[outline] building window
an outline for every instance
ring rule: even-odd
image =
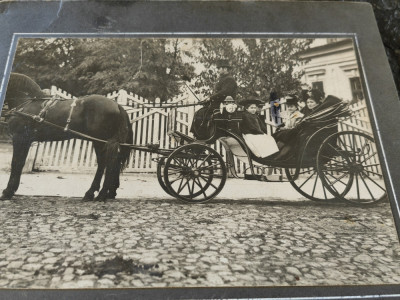
[[[318,81],[316,82],[312,82],[312,89],[317,89],[324,93],[323,81],[322,83],[322,81]]]
[[[356,102],[364,99],[364,97],[361,82],[359,77],[352,77],[354,78],[350,78],[350,82],[352,95],[352,102]]]

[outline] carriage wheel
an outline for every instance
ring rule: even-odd
[[[313,167],[311,168],[306,168],[300,169],[299,175],[296,180],[294,180],[295,168],[285,168],[286,175],[291,184],[300,194],[313,201],[323,201],[334,202],[338,198],[330,192],[324,185],[317,172],[317,168]]]
[[[157,175],[158,181],[163,190],[168,194],[172,196],[174,196],[169,190],[165,183],[164,177],[165,158],[161,158],[163,159],[160,159],[157,165]],[[207,180],[206,184],[204,186],[205,189],[207,189],[211,183],[211,180]],[[195,197],[199,196],[202,192],[201,190],[193,194],[194,198]]]
[[[171,194],[166,186],[163,178],[164,174],[165,158],[161,158],[158,162],[157,167],[157,175],[158,181],[163,190],[168,194],[171,195]]]
[[[334,134],[325,139],[320,148],[317,155],[317,166],[320,177],[326,188],[340,199],[362,205],[376,203],[386,199],[386,191],[383,179],[382,170],[381,166],[379,162],[377,149],[374,141],[372,137],[364,133],[351,131],[342,131]],[[343,188],[349,177],[353,178],[349,187],[345,187],[350,190],[345,194],[342,193]],[[326,163],[327,159],[330,162]]]
[[[197,144],[190,144],[179,147],[167,158],[164,168],[164,181],[171,195],[183,201],[194,203],[203,203],[213,198],[219,194],[226,182],[227,174],[225,163],[219,153],[213,149],[205,145]]]

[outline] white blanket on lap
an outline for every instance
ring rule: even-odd
[[[243,134],[243,137],[247,145],[251,151],[255,156],[263,158],[273,154],[279,151],[278,147],[273,137],[266,134],[259,135],[249,134]]]

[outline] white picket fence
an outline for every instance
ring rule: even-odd
[[[167,133],[168,114],[172,108],[154,108],[161,105],[160,101],[151,102],[137,95],[121,90],[106,95],[107,97],[114,100],[124,107],[130,117],[134,134],[133,141],[134,145],[159,144],[161,148],[172,148],[176,147],[176,143]],[[97,166],[96,161],[96,156],[91,142],[78,139],[73,139],[66,141],[34,143],[31,147],[26,166],[25,171],[33,170],[54,170],[66,172],[82,172],[91,171]],[[152,159],[156,157],[156,154],[136,150],[132,151],[128,166],[125,172],[154,172],[156,169],[156,164]],[[190,125],[195,111],[200,108],[198,106],[177,108],[176,115],[177,128],[181,133],[189,134]],[[163,105],[191,103],[196,103],[197,99],[192,94],[187,92],[177,97],[164,102]],[[73,96],[55,87],[52,87],[51,94],[67,99],[73,98]]]
[[[161,105],[159,100],[152,102],[124,90],[120,90],[107,95],[107,97],[116,101],[125,108],[130,117],[133,131],[133,143],[137,145],[160,144],[160,148],[170,149],[177,146],[175,141],[167,134],[168,120],[168,114],[172,108],[156,108]],[[30,150],[25,170],[55,170],[63,172],[86,172],[93,171],[96,167],[96,156],[91,142],[78,139],[74,139],[66,141],[34,143]],[[372,134],[371,126],[365,102],[361,101],[351,106],[358,116],[340,123],[340,130],[355,130]],[[155,172],[157,167],[153,159],[158,155],[136,150],[131,153],[128,167],[124,172]],[[176,123],[177,130],[190,136],[190,126],[195,112],[201,106],[190,106],[176,109]],[[188,103],[194,103],[198,100],[192,94],[187,92],[162,104],[162,105]],[[276,130],[270,112],[270,107],[267,103],[260,112],[265,117],[269,135]],[[70,100],[73,96],[53,86],[50,93]],[[248,166],[237,159],[235,162],[238,173],[243,173]],[[217,142],[211,146],[225,157],[225,151],[221,143]],[[282,111],[287,110],[283,102]],[[278,169],[274,173],[282,172]]]

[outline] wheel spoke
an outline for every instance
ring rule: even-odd
[[[368,146],[369,146],[368,140],[366,140],[364,144],[361,148],[360,153],[363,153],[365,148]]]
[[[182,170],[182,166],[173,165],[169,165],[168,170],[170,169],[177,170]]]
[[[204,167],[200,168],[197,169],[201,171],[207,169],[212,168],[216,166],[220,166],[222,164],[219,163],[218,163]]]
[[[170,181],[170,183],[171,185],[177,181],[181,179],[183,180],[182,174],[181,176],[180,176],[172,181]]]
[[[200,164],[197,168],[201,168],[201,167],[205,162],[211,155],[212,154],[208,154],[207,156]]]
[[[183,165],[183,167],[186,166],[184,160],[182,163],[181,159],[183,158],[174,158],[174,160],[178,165],[182,167]]]
[[[330,146],[339,156],[342,156],[342,154],[333,146],[329,143],[327,143],[329,147]]]
[[[325,200],[329,199],[328,198],[326,193],[326,189],[324,185],[323,186],[323,182],[322,184],[323,189]]]
[[[192,196],[192,194],[194,194],[192,189],[191,191],[190,184],[190,179],[188,179],[188,186],[187,184],[188,188],[189,196],[190,198],[194,198]]]
[[[325,178],[329,183],[333,190],[334,189],[338,195],[340,195],[340,194],[332,183],[326,175]]]
[[[350,146],[352,145],[349,146],[344,143],[340,137],[338,137],[338,139],[342,145],[343,145],[344,149],[349,148],[352,150],[355,150]]]
[[[331,174],[327,174],[330,176],[334,178],[336,180],[332,183],[334,184],[338,182],[339,182],[346,186],[346,185],[347,184],[340,180],[343,178],[343,177],[347,175],[347,173],[346,173],[342,175],[338,178],[337,178]]]
[[[218,188],[211,182],[208,183],[215,188],[217,191]],[[208,182],[207,179],[206,181],[202,175],[200,175],[201,178],[207,182]]]
[[[300,189],[307,183],[309,179],[313,177],[314,173],[315,175],[316,173],[315,169],[314,171],[311,175],[311,176],[306,179],[308,180],[305,180],[301,186],[299,186]]]
[[[178,189],[180,192],[183,182],[184,178],[183,176],[179,185]],[[172,187],[172,184],[171,185]],[[179,195],[179,192],[178,193]]]
[[[199,179],[197,178],[196,178],[198,182],[198,184],[200,187],[203,194],[206,199],[207,197],[207,196],[205,192],[206,191],[202,185]]]
[[[364,179],[362,175],[362,173],[360,173],[360,177],[362,180],[364,184],[367,189],[373,200],[374,201],[376,200],[369,188]]]
[[[193,180],[192,185],[192,192],[194,195],[194,190],[195,182],[193,177],[192,182]]]
[[[326,171],[335,172],[340,171],[348,173],[348,170],[345,168],[327,168],[325,169]]]
[[[182,186],[180,190],[179,188],[177,194],[181,194],[180,193],[188,183],[189,181],[188,179],[183,186]]]
[[[371,154],[366,158],[365,157],[363,161],[360,161],[361,164],[368,160],[369,159],[377,154],[377,152],[375,152]]]
[[[363,165],[363,167],[367,167],[380,166],[380,164],[378,163],[374,163],[376,164]]]
[[[181,171],[181,170],[174,172],[170,173],[168,169],[168,174],[170,175],[174,175],[182,172]]]
[[[364,173],[365,169],[362,173],[370,180],[377,186],[385,192],[386,192],[386,189],[381,186],[374,180],[369,176],[367,175],[369,174]]]
[[[299,175],[301,175],[312,172],[312,170],[305,170],[307,171],[299,172]]]
[[[364,169],[363,171],[367,172],[380,177],[384,177],[383,176],[381,173],[373,172],[375,171],[366,170]]]
[[[357,199],[358,199],[362,198],[360,196],[360,192],[358,179],[358,175],[356,172],[355,177],[356,182],[357,194]]]
[[[336,162],[340,164],[344,162],[342,161],[340,161],[331,157],[325,156],[327,155],[320,155],[323,157],[331,160]]]
[[[312,195],[310,196],[314,196],[315,191],[317,183],[319,176],[317,175],[315,179],[314,186],[313,185]]]

